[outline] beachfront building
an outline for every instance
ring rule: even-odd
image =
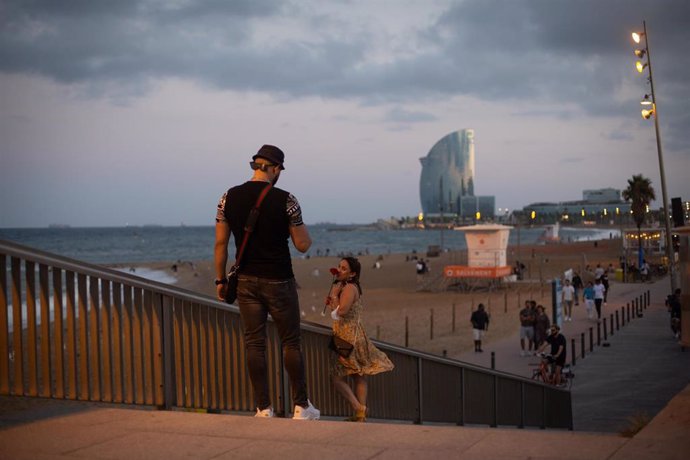
[[[619,223],[627,221],[630,213],[631,205],[621,199],[621,191],[613,188],[605,188],[593,190],[584,190],[582,200],[556,202],[541,202],[529,204],[523,208],[523,213],[528,216],[532,216],[540,222],[588,222]]]
[[[495,197],[478,197],[474,195],[475,180],[474,155],[474,129],[463,129],[449,134],[440,139],[431,149],[426,157],[420,158],[422,169],[420,180],[420,196],[423,213],[428,216],[444,213],[459,216],[463,218],[474,218],[478,210],[483,217],[493,218],[495,213]]]

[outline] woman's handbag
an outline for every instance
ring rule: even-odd
[[[268,185],[263,189],[249,215],[244,230],[244,235],[242,243],[239,249],[235,263],[231,268],[227,275],[227,279],[225,295],[225,299],[226,303],[231,304],[235,302],[237,296],[238,278],[238,272],[241,260],[250,235],[254,229],[254,227],[258,218],[260,205],[272,186],[269,182]]]
[[[336,335],[332,335],[329,344],[329,348],[337,353],[340,357],[348,358],[354,349],[354,345],[341,338]]]

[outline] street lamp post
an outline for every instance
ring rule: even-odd
[[[640,60],[636,64],[637,69],[641,74],[645,67],[649,70],[649,81],[651,89],[651,96],[652,110],[642,110],[642,116],[646,119],[653,115],[654,120],[660,177],[661,181],[666,239],[666,253],[669,265],[669,272],[671,283],[671,292],[675,292],[676,287],[674,263],[675,263],[674,253],[670,223],[670,216],[668,204],[668,199],[661,141],[659,125],[658,108],[656,103],[650,52],[649,53],[648,34],[645,21],[643,21],[643,34],[645,42],[644,45],[644,50],[635,50],[635,55],[642,59],[646,53],[647,62],[643,64]],[[633,33],[632,37],[635,43],[640,43],[640,34]]]

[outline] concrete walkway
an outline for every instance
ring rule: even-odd
[[[619,433],[631,425],[631,419],[649,419],[655,415],[680,391],[690,382],[690,350],[683,352],[671,332],[668,313],[664,302],[670,290],[670,282],[665,278],[654,283],[624,284],[613,284],[607,305],[603,307],[603,315],[609,320],[611,314],[648,290],[650,291],[650,304],[641,317],[632,319],[624,325],[619,321],[620,329],[608,336],[607,347],[596,345],[597,322],[588,319],[583,304],[574,308],[574,321],[564,323],[562,331],[568,340],[568,362],[572,353],[571,338],[576,338],[577,361],[573,368],[575,375],[572,388],[574,429],[578,431],[590,431]],[[530,377],[538,362],[538,357],[520,357],[520,338],[516,335],[484,346],[485,353],[468,352],[462,355],[460,360],[488,367],[491,362],[491,352],[495,353],[496,369],[515,374]],[[585,359],[580,359],[581,335],[585,332]],[[589,340],[589,327],[593,327],[594,349],[590,353]],[[603,331],[600,339],[604,342]]]
[[[671,336],[663,300],[668,289],[668,280],[653,284],[616,286],[622,299],[635,297],[637,291],[652,289],[652,303],[641,318],[637,318],[609,338],[610,348],[597,348],[577,363],[573,395],[575,432],[384,423],[355,424],[332,420],[301,422],[284,419],[258,419],[245,415],[217,415],[179,411],[165,412],[112,405],[7,397],[0,398],[0,459],[106,458],[111,459],[239,458],[292,459],[405,459],[410,458],[511,459],[687,459],[690,446],[690,351],[682,352]],[[498,369],[507,370],[511,367],[525,371],[530,358],[520,358],[518,340],[506,341],[486,349],[496,351]],[[618,432],[629,424],[626,417],[643,412],[653,419],[633,438],[622,437]],[[578,324],[590,325],[586,319],[576,316],[576,320],[566,325],[566,332],[575,332]],[[609,308],[613,308],[617,297],[609,300]],[[487,359],[487,353],[476,359]]]

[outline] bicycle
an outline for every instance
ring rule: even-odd
[[[553,385],[559,388],[570,389],[572,385],[572,381],[575,376],[569,364],[566,364],[561,370],[561,380],[560,384],[556,385],[551,381],[551,376],[552,372],[550,368],[552,364],[550,361],[552,355],[545,353],[538,353],[535,355],[540,357],[539,367],[533,371],[532,379],[541,381],[546,384]]]

